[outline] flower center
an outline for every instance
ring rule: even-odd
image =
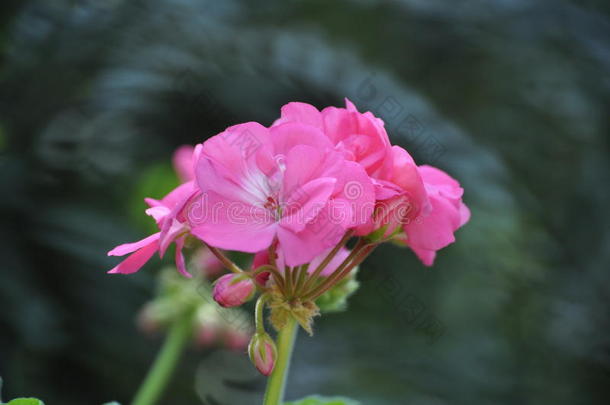
[[[268,196],[264,204],[264,208],[270,211],[276,221],[279,221],[282,215],[282,210],[281,206],[276,198],[271,196]]]

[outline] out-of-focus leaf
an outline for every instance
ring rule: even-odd
[[[315,396],[311,396],[300,400],[285,403],[284,405],[360,405],[360,403],[356,401],[347,398],[339,397],[333,397],[331,398],[327,397]]]
[[[37,399],[33,398],[19,398],[11,401],[6,405],[43,405],[45,404],[41,401]]]

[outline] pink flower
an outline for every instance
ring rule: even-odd
[[[283,106],[281,110],[281,118],[275,121],[274,126],[292,122],[297,122],[313,126],[323,131],[333,145],[345,155],[347,159],[352,160],[360,164],[371,177],[385,177],[392,171],[392,158],[391,145],[382,120],[374,116],[371,112],[359,113],[353,103],[345,98],[346,108],[328,107],[320,112],[313,105],[297,102],[292,102]]]
[[[277,125],[269,129],[252,122],[231,127],[204,143],[195,167],[197,182],[202,192],[199,217],[191,219],[192,233],[210,245],[224,249],[254,253],[267,249],[276,238],[285,256],[286,264],[292,266],[306,263],[325,250],[334,246],[348,229],[366,222],[372,211],[374,198],[373,185],[363,168],[355,162],[345,160],[320,130],[312,126],[296,123]]]
[[[175,259],[178,271],[185,276],[191,277],[186,268],[185,261],[182,251],[184,244],[185,238],[190,228],[185,216],[185,209],[190,200],[196,196],[197,190],[193,181],[189,181],[174,189],[161,200],[157,200],[149,198],[145,199],[149,207],[145,212],[155,219],[160,231],[137,242],[120,245],[108,252],[108,256],[122,256],[130,254],[127,258],[112,269],[109,273],[129,274],[137,272],[157,251],[162,258],[171,243],[175,242],[176,246]],[[186,150],[182,148],[180,152],[180,165],[187,167],[187,158],[184,154]],[[191,164],[193,154],[191,150]]]
[[[274,368],[277,357],[277,350],[274,342],[268,334],[259,332],[253,336],[248,347],[249,356],[252,362],[261,374],[268,376],[271,374]]]
[[[425,265],[429,266],[433,264],[437,251],[455,241],[454,232],[468,221],[470,217],[470,212],[468,208],[462,201],[463,190],[457,181],[441,170],[427,165],[419,166],[419,172],[424,182],[430,204],[430,210],[404,226],[405,236],[404,240],[411,248]]]
[[[214,283],[213,298],[218,304],[224,307],[234,307],[239,306],[251,299],[256,291],[256,287],[252,279],[242,274],[234,274],[232,273],[223,275]]]

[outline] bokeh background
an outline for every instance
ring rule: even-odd
[[[288,400],[314,393],[351,396],[366,405],[603,404],[610,398],[610,185],[609,138],[610,4],[605,1],[446,0],[330,1],[97,0],[3,1],[0,22],[0,374],[4,381],[3,398],[34,394],[50,404],[77,405],[130,400],[162,340],[145,336],[135,327],[136,312],[152,295],[161,261],[153,260],[140,273],[127,277],[105,275],[116,262],[105,253],[119,243],[139,239],[151,231],[150,219],[143,214],[143,196],[160,197],[176,183],[169,159],[176,146],[197,143],[233,124],[253,120],[270,125],[284,103],[297,100],[324,106],[342,104],[344,97],[383,118],[393,142],[407,148],[418,162],[436,164],[462,181],[473,218],[430,269],[424,268],[408,250],[384,245],[361,269],[362,284],[346,312],[318,318],[314,338],[300,335],[288,388]],[[218,350],[191,351],[184,358],[162,404],[255,404],[265,385],[251,373],[245,355]]]

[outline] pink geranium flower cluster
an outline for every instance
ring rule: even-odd
[[[172,242],[176,244],[176,264],[179,271],[187,276],[182,250],[187,236],[198,238],[210,247],[259,254],[272,248],[286,266],[299,266],[309,263],[335,247],[347,233],[368,238],[372,242],[392,239],[400,241],[412,249],[425,265],[432,265],[438,250],[455,241],[454,232],[469,220],[470,212],[462,200],[463,191],[457,181],[441,170],[430,166],[418,166],[405,149],[391,145],[382,120],[369,112],[361,113],[347,99],[345,108],[328,107],[321,111],[308,104],[295,102],[284,105],[280,117],[269,128],[255,122],[235,125],[191,149],[183,148],[175,156],[175,162],[184,183],[160,200],[147,199],[147,214],[154,217],[160,231],[138,242],[118,246],[108,253],[116,256],[131,255],[109,272],[126,274],[135,272],[157,252],[162,256]]]
[[[236,125],[194,147],[183,147],[174,154],[174,164],[183,183],[160,200],[145,199],[149,207],[146,211],[157,223],[160,231],[137,242],[121,245],[110,251],[108,255],[129,256],[109,272],[126,274],[137,272],[156,252],[162,257],[171,244],[175,244],[175,259],[178,272],[190,278],[182,251],[189,240],[199,240],[231,273],[217,279],[212,298],[223,307],[237,307],[260,293],[256,308],[256,331],[250,342],[249,354],[258,369],[267,376],[274,368],[276,351],[273,340],[265,331],[262,315],[264,308],[270,308],[270,320],[276,330],[283,330],[288,322],[295,321],[312,334],[312,318],[319,314],[318,298],[346,279],[379,244],[390,240],[408,246],[426,266],[432,265],[439,250],[455,241],[454,232],[469,220],[470,212],[462,200],[463,191],[458,182],[442,170],[426,165],[418,166],[406,150],[390,143],[383,121],[369,112],[361,113],[347,99],[345,108],[328,107],[320,111],[308,104],[294,102],[284,106],[278,119],[269,127],[253,122]],[[244,271],[225,254],[225,250],[253,253],[251,268]]]

